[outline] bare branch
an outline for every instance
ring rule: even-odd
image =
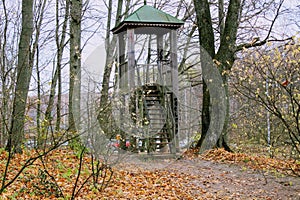
[[[269,39],[271,35],[274,25],[279,15],[280,11],[281,8],[284,2],[284,0],[281,0],[278,7],[276,11],[276,13],[269,28],[268,32],[265,38],[261,41],[259,41],[259,38],[253,38],[251,42],[238,45],[235,50],[235,52],[241,51],[241,50],[254,47],[261,46],[267,43],[268,42],[280,42],[287,41],[292,39],[291,37],[284,39]]]

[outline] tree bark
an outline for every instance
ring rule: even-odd
[[[208,1],[206,0],[194,0],[195,9],[197,18],[197,23],[199,34],[199,39],[200,45],[204,50],[208,52],[209,55],[212,59],[215,55],[214,35],[213,31],[212,22]],[[210,120],[210,95],[205,80],[203,80],[203,85],[202,89],[203,91],[202,112],[201,121],[202,126],[201,137],[196,146],[199,148],[202,144],[207,134],[208,128],[209,130]]]
[[[69,131],[76,132],[79,128],[80,121],[74,121],[80,119],[80,90],[81,82],[80,84],[81,76],[81,30],[82,0],[70,0],[70,17],[71,15],[70,24],[70,68],[69,103],[69,114],[68,118],[69,122]]]
[[[22,149],[21,147],[24,134],[25,113],[30,81],[32,73],[31,57],[31,39],[33,32],[33,0],[22,0],[22,26],[20,39],[19,46],[18,56],[17,73],[17,79],[15,91],[14,96],[13,109],[11,125],[8,141],[6,149],[15,153],[21,153]]]
[[[6,2],[4,1],[2,2],[3,6],[3,12],[4,18],[2,19],[3,21],[3,30],[2,35],[0,39],[1,59],[0,63],[1,67],[1,90],[2,94],[1,99],[1,107],[0,116],[1,114],[0,123],[1,128],[0,139],[0,147],[4,147],[5,146],[5,142],[7,138],[9,119],[8,120],[9,106],[9,87],[7,86],[8,74],[7,66],[6,57],[6,50],[8,31],[8,23],[9,25],[8,12],[6,6]]]
[[[219,20],[220,29],[220,36],[221,40],[219,49],[216,55],[215,52],[215,47],[214,34],[212,25],[212,21],[210,13],[209,5],[207,0],[194,0],[195,7],[197,18],[197,23],[199,30],[199,38],[201,47],[205,49],[211,58],[211,59],[216,60],[216,63],[223,82],[225,94],[225,111],[225,115],[224,124],[222,128],[222,135],[215,134],[215,137],[220,137],[218,138],[211,139],[211,141],[220,141],[216,142],[215,146],[219,146],[224,147],[228,150],[230,150],[226,140],[228,124],[229,120],[229,101],[228,78],[228,72],[231,68],[233,64],[234,60],[235,49],[240,10],[240,0],[230,0],[224,28],[223,25],[222,19]],[[202,151],[212,147],[210,146],[202,147],[203,143],[206,139],[206,137],[210,137],[208,129],[209,131],[213,119],[211,119],[210,112],[210,106],[212,98],[209,93],[213,91],[207,91],[207,84],[204,80],[203,89],[203,96],[202,119],[202,132],[201,139],[197,142],[197,147],[201,147]],[[221,9],[223,8],[219,8],[219,13],[219,17],[224,18]],[[224,3],[220,0],[218,5],[222,7]]]
[[[115,35],[111,40],[110,37],[111,22],[112,14],[112,0],[109,1],[108,12],[107,27],[105,43],[106,51],[106,60],[103,77],[100,101],[100,109],[99,113],[97,117],[102,129],[105,133],[108,133],[111,128],[107,120],[111,118],[111,112],[110,103],[108,98],[109,94],[109,83],[112,70],[113,62],[113,54],[116,47],[117,39]],[[122,9],[123,0],[118,0],[118,4],[116,16],[117,21],[116,19],[115,25],[117,25],[120,21]]]
[[[230,113],[229,115],[230,109],[229,93],[228,78],[228,73],[231,69],[235,60],[234,56],[236,51],[236,46],[237,32],[239,25],[239,17],[241,6],[241,0],[230,0],[227,13],[224,30],[221,34],[221,41],[219,49],[215,57],[219,64],[220,62],[219,69],[223,79],[223,83],[225,88],[226,100],[226,116],[222,133],[217,146],[222,147],[229,151],[231,151],[228,144],[227,139],[227,132],[229,121]]]

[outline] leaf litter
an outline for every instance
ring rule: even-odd
[[[84,158],[76,191],[83,185],[75,199],[175,199],[278,199],[300,199],[300,164],[290,160],[282,160],[237,153],[231,153],[221,149],[216,149],[205,153],[204,155],[195,154],[195,151],[191,150],[183,154],[180,159],[170,159],[142,160],[129,158],[112,167],[113,176],[104,190],[97,190],[94,186],[91,178],[88,179],[91,173],[91,159],[87,154]],[[43,163],[39,159],[25,170],[14,183],[5,190],[0,197],[0,199],[70,199],[73,191],[78,172],[79,160],[74,151],[66,149],[61,150],[55,150],[44,158]],[[10,166],[8,176],[8,180],[12,179],[25,161],[37,152],[31,151],[14,157]],[[6,152],[2,152],[0,156],[0,174],[2,178],[5,167],[7,156]]]

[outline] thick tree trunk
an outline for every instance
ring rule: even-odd
[[[201,136],[198,142],[197,143],[196,147],[199,148],[200,148],[207,134],[208,128],[209,130],[210,120],[210,97],[209,90],[208,90],[206,82],[203,79],[203,85],[202,90],[203,88],[202,106],[202,110],[201,121],[202,123]]]
[[[207,51],[210,57],[213,58],[215,54],[214,40],[214,36],[210,11],[208,1],[206,0],[194,0],[195,9],[197,17],[197,22],[199,34],[199,38],[200,46],[206,51]],[[203,91],[202,104],[202,111],[201,122],[202,128],[201,133],[201,137],[196,146],[200,148],[207,135],[208,130],[210,125],[210,94],[207,85],[207,84],[204,79],[203,81],[203,85],[202,89]]]
[[[226,113],[225,117],[224,124],[221,136],[220,137],[218,140],[217,147],[219,147],[223,148],[227,151],[232,152],[232,151],[228,144],[228,138],[227,140],[228,132],[228,128],[230,117],[230,105],[229,90],[228,81],[228,77],[229,76],[225,75],[223,77],[223,83],[225,83],[224,86],[226,98],[225,103],[226,101]]]
[[[222,76],[226,94],[226,116],[222,133],[221,137],[219,138],[218,147],[224,147],[226,150],[231,151],[227,142],[227,136],[228,132],[227,132],[229,121],[230,113],[229,115],[230,109],[230,101],[229,92],[228,77],[228,73],[231,69],[235,60],[234,56],[236,51],[236,44],[237,32],[239,24],[239,17],[241,6],[241,0],[230,0],[227,14],[225,24],[224,30],[221,35],[221,41],[220,46],[215,58],[220,64],[219,66],[220,72]]]
[[[216,141],[215,146],[225,147],[225,149],[230,150],[230,149],[227,143],[227,131],[229,120],[229,96],[227,72],[231,69],[234,61],[234,56],[236,44],[236,38],[238,26],[240,9],[240,0],[230,0],[226,17],[225,25],[223,25],[224,16],[222,8],[224,4],[223,0],[219,0],[219,13],[220,39],[221,37],[220,46],[216,55],[215,53],[214,36],[210,12],[209,5],[207,0],[194,0],[195,9],[197,17],[197,23],[199,30],[199,38],[201,47],[205,49],[211,58],[215,60],[223,83],[224,88],[219,88],[220,90],[224,90],[224,99],[222,102],[224,103],[225,115],[224,124],[221,129],[223,134],[219,135],[213,131],[209,131],[213,121],[211,120],[217,120],[217,118],[212,118],[209,107],[213,98],[210,93],[215,91],[206,92],[206,84],[203,85],[203,89],[202,128],[202,135],[197,145],[202,149],[201,151],[211,148],[211,143]],[[203,148],[203,144],[206,139],[210,141],[210,145],[206,145]],[[208,124],[210,128],[206,128]],[[214,133],[214,136],[210,135]],[[212,88],[219,89],[214,87]],[[219,138],[212,138],[217,137]]]
[[[22,0],[22,27],[19,45],[18,57],[17,74],[17,79],[14,97],[12,118],[11,127],[9,133],[9,137],[7,145],[7,150],[11,151],[15,153],[21,153],[22,151],[21,147],[24,134],[25,112],[27,99],[32,71],[32,66],[30,61],[31,55],[31,39],[33,32],[33,0]]]

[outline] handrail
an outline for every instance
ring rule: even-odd
[[[159,63],[157,64],[136,64],[136,72],[135,79],[140,86],[154,83],[162,85],[166,85],[168,80],[162,76],[166,73],[169,72],[167,65],[164,65]],[[166,69],[168,70],[163,70]]]

